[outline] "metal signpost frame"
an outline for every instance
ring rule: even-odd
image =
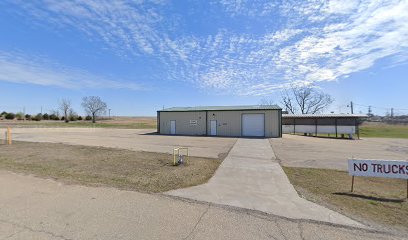
[[[173,151],[173,165],[175,166],[179,165],[177,164],[178,162],[176,158],[180,156],[180,150],[185,150],[186,152],[187,159],[186,164],[189,164],[189,151],[187,147],[177,147],[179,148],[174,148]],[[176,154],[177,151],[177,156]]]
[[[12,143],[12,132],[10,127],[7,127],[7,130],[5,132],[5,144],[7,145],[11,145]]]

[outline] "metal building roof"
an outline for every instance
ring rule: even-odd
[[[244,105],[242,106],[207,106],[187,107],[176,107],[168,108],[161,110],[158,111],[160,112],[178,112],[199,111],[229,111],[250,110],[281,110],[281,108],[277,105]]]
[[[367,117],[367,115],[355,114],[282,114],[282,118],[363,118]]]

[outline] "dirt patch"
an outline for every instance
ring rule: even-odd
[[[354,193],[350,193],[351,179],[347,172],[334,170],[303,168],[284,167],[284,170],[297,191],[307,199],[330,208],[334,210],[369,224],[376,228],[385,230],[389,228],[394,230],[408,232],[408,202],[406,198],[406,194],[407,184],[405,180],[397,179],[372,178],[364,177],[355,177]]]
[[[172,158],[171,154],[136,151],[99,147],[81,146],[77,146],[54,143],[44,143],[22,142],[17,141],[10,145],[0,145],[0,168],[13,171],[26,173],[48,178],[53,178],[68,183],[82,184],[96,186],[107,186],[116,187],[121,189],[134,190],[144,192],[160,192],[197,185],[207,182],[221,163],[222,159],[215,159],[196,157],[191,157],[189,165],[176,167],[171,165]]]

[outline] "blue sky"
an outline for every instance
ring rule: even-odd
[[[215,0],[197,1],[181,0],[123,1],[83,0],[61,1],[56,0],[30,1],[6,1],[0,2],[0,111],[21,111],[25,107],[27,112],[39,112],[42,106],[44,112],[57,108],[58,101],[63,98],[71,99],[75,111],[82,113],[80,106],[82,96],[97,95],[107,102],[114,115],[154,115],[161,107],[208,105],[228,105],[259,104],[261,99],[271,99],[280,104],[280,91],[294,84],[313,84],[337,99],[327,111],[348,112],[347,104],[350,100],[356,102],[356,111],[367,112],[367,106],[372,105],[374,113],[383,114],[392,106],[398,114],[408,114],[407,94],[408,86],[408,1],[360,1],[356,0],[308,1]]]

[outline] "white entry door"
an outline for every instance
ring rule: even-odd
[[[242,136],[248,136],[261,137],[265,135],[264,130],[264,114],[243,114],[242,117]]]
[[[216,136],[217,134],[217,121],[215,120],[211,120],[210,123],[210,135],[212,136]]]
[[[170,123],[170,134],[175,135],[176,133],[176,121],[175,120],[171,120]]]

